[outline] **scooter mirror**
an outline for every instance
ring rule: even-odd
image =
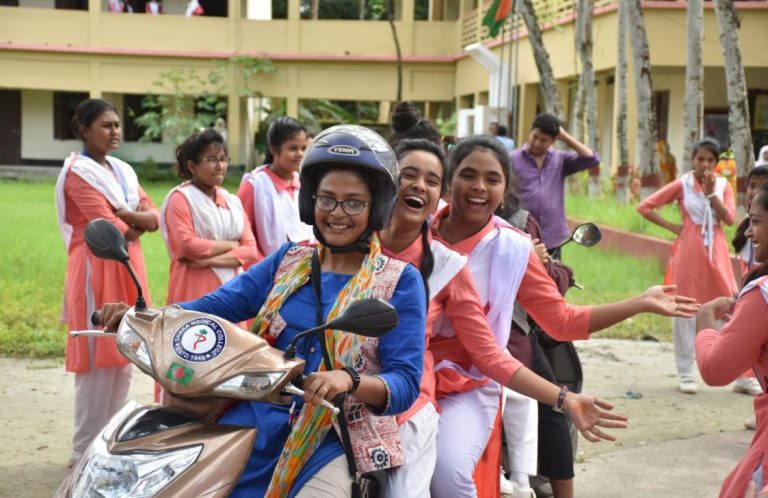
[[[593,223],[585,223],[577,226],[574,230],[571,239],[578,244],[587,247],[591,247],[595,245],[600,241],[602,236],[599,227]]]
[[[98,218],[88,223],[84,235],[85,242],[92,254],[99,258],[124,262],[128,262],[129,256],[126,247],[126,241],[124,236],[113,224],[102,218]]]
[[[397,312],[391,304],[378,299],[365,299],[351,303],[342,314],[327,324],[326,328],[341,330],[368,337],[380,337],[398,325],[399,319]]]

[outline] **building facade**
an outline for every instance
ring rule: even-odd
[[[186,0],[164,0],[162,16],[110,12],[108,0],[0,0],[0,145],[0,164],[55,164],[79,146],[67,128],[73,107],[82,97],[104,97],[114,102],[123,116],[126,137],[119,153],[133,163],[151,157],[160,162],[172,162],[173,147],[167,137],[156,143],[138,143],[142,131],[132,124],[134,111],[164,71],[174,68],[193,69],[203,74],[235,54],[270,58],[276,71],[259,77],[252,86],[262,96],[282,100],[289,115],[297,116],[302,101],[317,100],[379,102],[379,122],[383,123],[397,96],[398,65],[402,68],[402,99],[418,102],[430,118],[457,112],[461,132],[482,132],[490,119],[509,121],[519,144],[540,105],[537,72],[525,30],[508,28],[497,40],[489,40],[480,20],[489,6],[477,0],[397,0],[393,18],[402,56],[399,65],[390,23],[379,20],[306,19],[308,2],[288,0],[283,10],[278,0],[221,0],[203,5],[210,16],[184,17]],[[686,50],[686,1],[643,1],[660,131],[680,165],[683,146],[683,108]],[[598,102],[599,149],[605,165],[616,166],[615,125],[618,1],[596,0],[593,33]],[[768,143],[768,59],[763,55],[768,42],[768,2],[762,1],[737,2],[742,18],[740,35],[756,144]],[[580,70],[574,43],[574,0],[535,0],[544,28],[544,38],[566,109],[571,109],[572,85]],[[727,132],[727,98],[717,22],[710,2],[704,3],[705,127],[715,137]],[[243,163],[252,143],[255,120],[249,98],[240,94],[234,72],[223,93],[231,154],[236,163]],[[636,122],[632,79],[629,75],[630,157],[634,157]],[[471,46],[484,45],[481,52],[501,63],[495,74]]]

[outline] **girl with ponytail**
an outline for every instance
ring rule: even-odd
[[[265,257],[273,253],[287,241],[300,242],[313,240],[312,228],[300,220],[298,204],[298,192],[300,187],[299,168],[308,145],[306,128],[296,120],[290,117],[280,117],[270,125],[267,134],[267,150],[265,164],[245,174],[237,193],[250,222],[252,232],[256,239],[259,251]]]

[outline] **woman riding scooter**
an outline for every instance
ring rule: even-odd
[[[180,308],[210,313],[234,322],[256,316],[257,331],[278,349],[285,349],[297,333],[336,316],[355,300],[371,297],[387,300],[398,312],[400,324],[380,339],[365,338],[328,329],[323,337],[328,355],[324,362],[321,341],[309,338],[298,343],[298,356],[306,359],[305,397],[288,406],[244,401],[224,415],[220,423],[257,427],[258,431],[253,452],[232,496],[349,496],[353,487],[338,422],[347,427],[355,469],[361,473],[401,465],[402,457],[394,415],[406,410],[418,396],[423,361],[426,296],[417,269],[383,255],[376,232],[387,223],[397,192],[397,164],[392,150],[378,134],[357,126],[335,126],[319,134],[301,165],[300,214],[302,221],[313,226],[318,246],[286,244],[266,259],[212,293],[194,301],[179,304]],[[322,399],[331,400],[341,393],[349,393],[343,408],[346,422],[334,420],[330,411],[319,406]],[[116,327],[125,306],[109,305],[101,312],[108,329]]]

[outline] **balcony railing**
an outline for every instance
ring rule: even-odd
[[[482,24],[483,19],[493,2],[488,1],[478,8],[465,12],[462,17],[461,34],[461,47],[474,43],[489,40],[488,28]],[[540,25],[551,25],[560,23],[574,16],[576,9],[576,0],[532,0]],[[520,30],[526,28],[520,16],[516,16],[506,22],[503,29],[504,33],[509,33],[514,29]],[[617,4],[617,0],[594,0],[595,9]]]

